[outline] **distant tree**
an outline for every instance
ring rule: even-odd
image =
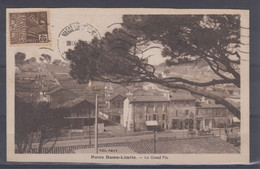
[[[170,73],[170,69],[166,69],[163,71],[165,74],[169,74]]]
[[[24,53],[18,52],[15,54],[15,65],[18,65],[23,63],[26,57],[26,55]]]
[[[114,29],[111,33],[107,32],[101,40],[95,39],[89,43],[79,41],[74,50],[68,50],[66,57],[71,63],[71,76],[76,79],[81,83],[87,83],[91,80],[110,82],[120,84],[125,84],[143,82],[149,82],[162,85],[172,89],[180,89],[188,91],[192,93],[212,99],[228,108],[232,114],[240,119],[240,110],[224,98],[212,92],[208,91],[204,88],[219,84],[233,84],[240,88],[240,76],[239,72],[240,58],[240,15],[124,15],[123,20],[122,27]],[[147,62],[147,57],[143,58],[143,53],[151,49],[159,47],[153,44],[158,44],[163,46],[162,55],[157,57],[167,57],[166,63],[168,66],[199,62],[201,60],[207,63],[211,70],[219,78],[213,78],[209,81],[195,81],[178,77],[172,77],[160,78],[155,75],[155,67]]]
[[[35,57],[31,57],[31,58],[26,60],[27,63],[36,63],[36,58]]]
[[[56,143],[62,129],[64,128],[65,122],[64,115],[65,117],[66,110],[60,108],[56,109],[52,109],[49,107],[49,103],[43,102],[37,104],[33,103],[24,102],[23,100],[16,96],[15,105],[15,143],[17,146],[17,151],[20,153],[30,153],[28,152],[37,153],[42,153],[44,145],[49,142],[52,142],[52,146],[49,148],[48,152],[52,150]],[[37,152],[32,145],[33,143],[38,145],[37,148]],[[35,134],[38,133],[38,136]]]
[[[58,65],[60,65],[62,62],[63,61],[59,59],[55,59],[53,62],[53,64]]]
[[[38,59],[42,62],[44,62],[45,59],[42,57],[41,57]]]
[[[51,63],[51,56],[47,54],[42,54],[40,58],[38,59],[42,62],[46,61],[47,63]]]

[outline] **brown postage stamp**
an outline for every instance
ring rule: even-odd
[[[10,20],[9,18],[10,43],[13,44],[37,43],[48,43],[49,39],[48,34],[48,22],[47,11],[39,11],[41,12],[36,12],[16,13],[11,13],[9,14]]]

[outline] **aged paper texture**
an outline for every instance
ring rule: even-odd
[[[19,162],[66,162],[124,164],[235,164],[249,163],[249,29],[249,10],[195,9],[114,9],[89,8],[43,9],[17,8],[7,10],[6,32],[7,66],[7,160]]]

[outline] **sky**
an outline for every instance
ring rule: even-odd
[[[24,52],[27,56],[26,59],[33,57],[39,58],[41,54],[48,54],[52,57],[52,61],[55,59],[62,59],[61,52],[65,50],[64,45],[61,45],[62,41],[65,43],[65,41],[69,40],[73,41],[82,40],[90,41],[93,37],[92,35],[86,32],[86,30],[76,31],[72,32],[71,34],[66,37],[59,36],[63,29],[69,25],[73,23],[78,22],[81,26],[85,25],[89,25],[97,30],[101,37],[107,32],[111,32],[114,29],[121,26],[120,24],[114,24],[113,26],[109,26],[114,23],[122,23],[122,12],[117,13],[117,12],[108,13],[97,12],[101,9],[95,9],[98,11],[94,12],[92,11],[94,10],[84,9],[71,10],[65,9],[49,9],[48,13],[49,13],[49,30],[50,36],[51,46],[38,45],[31,47],[26,48],[22,47],[20,48],[16,48],[16,51]],[[165,59],[161,57],[161,49],[153,49],[144,53],[144,57],[151,55],[149,58],[148,62],[154,65],[162,63]]]
[[[98,31],[101,37],[108,31],[111,31],[116,28],[121,26],[117,24],[108,28],[109,25],[116,23],[121,23],[123,14],[142,14],[146,12],[150,14],[188,14],[201,14],[203,10],[192,10],[170,9],[163,9],[155,9],[151,10],[145,9],[135,10],[127,9],[106,9],[98,8],[100,9],[91,8],[93,9],[85,8],[66,9],[56,8],[50,8],[48,9],[40,9],[41,10],[48,10],[49,36],[50,42],[48,45],[36,44],[32,45],[28,44],[24,45],[18,45],[14,47],[9,49],[8,54],[9,57],[13,57],[16,52],[22,52],[26,54],[27,58],[35,57],[37,59],[43,54],[48,54],[52,56],[52,60],[57,59],[63,59],[58,49],[58,40],[65,40],[59,37],[59,35],[64,28],[73,23],[77,22],[81,25],[89,24]],[[153,49],[144,53],[144,58],[147,56],[152,55],[147,62],[154,65],[159,64],[165,61],[165,58],[161,57],[161,49]],[[82,34],[80,31],[74,31],[68,39],[76,40],[78,39],[85,40],[89,41],[92,36],[84,32],[84,30]],[[216,14],[224,12],[223,10],[208,10],[202,14],[211,13]],[[248,27],[248,19],[243,19],[240,26]],[[39,9],[19,9],[20,12],[28,11],[32,12],[34,10],[39,12]],[[243,51],[249,51],[249,46],[244,46],[240,49]],[[243,38],[247,40],[240,40],[247,45],[249,42],[248,38]],[[225,9],[225,13],[234,13],[235,11]],[[247,30],[242,29],[242,34],[249,34]],[[248,56],[242,57],[243,59],[248,60]],[[243,17],[249,14],[244,14]],[[17,12],[19,10],[13,9]]]

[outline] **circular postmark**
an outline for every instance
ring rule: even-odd
[[[67,60],[66,57],[66,52],[70,49],[74,49],[75,46],[79,40],[89,42],[95,37],[100,39],[101,38],[100,34],[96,28],[91,25],[87,23],[86,24],[82,24],[78,22],[74,22],[65,27],[60,33],[57,40],[58,50],[63,59]]]

